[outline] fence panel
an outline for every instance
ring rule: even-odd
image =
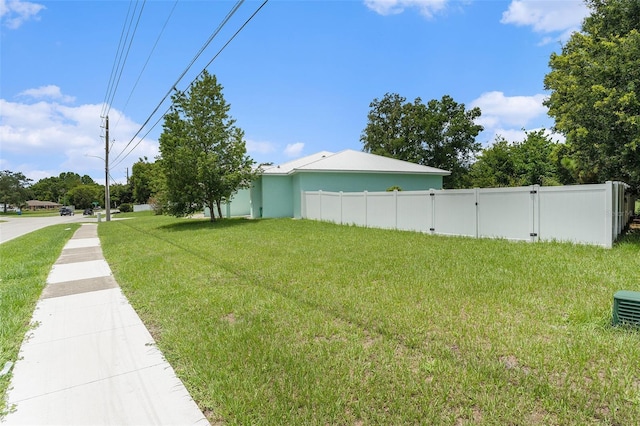
[[[478,190],[478,237],[485,237],[503,238],[511,240],[520,240],[529,241],[534,240],[536,231],[534,224],[534,205],[538,194],[530,192],[535,191],[538,187],[517,187],[515,188],[494,188]]]
[[[473,189],[466,190],[451,190],[433,191],[435,199],[434,202],[434,232],[438,234],[449,235],[456,235],[477,237],[476,204],[476,191]]]
[[[339,224],[343,223],[342,222],[341,211],[342,211],[341,200],[341,193],[325,192],[321,192],[321,216],[323,221],[327,221]]]
[[[607,191],[611,200],[612,186],[605,184],[597,184],[595,185],[584,185],[549,187],[539,187],[539,239],[544,240],[555,240],[594,244],[611,248],[612,242],[612,210],[612,202],[606,203]]]
[[[432,206],[432,202],[429,191],[410,191],[408,192],[397,192],[396,197],[397,204],[396,208],[397,214],[397,229],[424,232],[428,232],[433,225],[432,222],[433,215]]]
[[[322,220],[321,211],[321,202],[322,192],[312,191],[314,192],[305,192],[302,198],[304,217],[313,220]]]
[[[342,223],[347,224],[363,226],[366,226],[367,220],[367,193],[342,193]]]
[[[366,213],[367,221],[366,226],[387,229],[394,229],[396,225],[396,216],[395,197],[393,192],[369,192],[367,195],[367,209]]]

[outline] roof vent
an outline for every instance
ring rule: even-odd
[[[640,292],[634,291],[621,290],[614,294],[613,319],[613,325],[625,324],[629,325],[640,326]]]

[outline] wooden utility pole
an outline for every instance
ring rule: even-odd
[[[106,217],[106,221],[111,221],[110,206],[110,202],[109,179],[109,118],[107,115],[106,120],[106,124],[105,147],[105,199]]]

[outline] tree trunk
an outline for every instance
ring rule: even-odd
[[[209,207],[210,215],[210,222],[215,222],[215,221],[214,202],[208,202],[207,205],[208,209]]]
[[[221,219],[223,217],[221,208],[221,204],[220,200],[216,200],[217,210],[218,208],[218,214]]]

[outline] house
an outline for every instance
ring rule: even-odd
[[[417,190],[442,189],[443,177],[449,175],[449,171],[353,150],[346,150],[336,153],[324,151],[279,165],[266,168],[260,177],[255,181],[249,191],[250,205],[250,214],[252,218],[301,217],[301,192],[318,190],[339,192],[384,191],[392,187],[398,187],[404,190]]]
[[[28,209],[32,211],[39,210],[53,210],[62,207],[62,204],[48,201],[28,200],[26,203]]]

